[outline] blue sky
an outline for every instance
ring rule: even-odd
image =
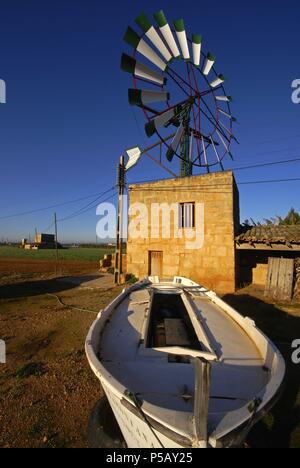
[[[298,1],[228,1],[200,2],[189,1],[126,1],[102,2],[94,0],[26,0],[2,0],[0,6],[1,21],[0,38],[0,77],[7,83],[7,104],[0,106],[0,217],[76,199],[108,189],[115,183],[115,167],[120,154],[128,147],[138,145],[145,146],[146,138],[142,135],[141,128],[144,122],[141,114],[133,112],[127,101],[127,88],[131,86],[130,76],[120,71],[120,54],[128,49],[122,39],[127,27],[143,9],[150,15],[163,7],[169,20],[183,17],[188,31],[202,33],[205,49],[214,52],[217,57],[217,69],[228,78],[226,89],[234,98],[233,113],[239,119],[234,132],[242,144],[234,148],[235,162],[227,161],[226,169],[263,162],[300,157],[300,106],[291,102],[291,82],[300,77],[299,54],[300,32],[299,28],[300,6]],[[292,205],[300,211],[299,182],[263,185],[240,185],[241,220],[251,217],[258,220],[277,214],[285,214]],[[0,238],[18,239],[33,234],[35,226],[41,231],[51,224],[54,209],[33,215],[0,220]],[[94,209],[83,215],[59,224],[60,238],[65,241],[94,241],[97,217]],[[271,179],[300,177],[300,162],[292,164],[236,172],[237,182]],[[165,173],[147,159],[143,159],[128,177],[129,181],[165,177]],[[92,199],[57,208],[58,217],[63,218],[85,205]]]

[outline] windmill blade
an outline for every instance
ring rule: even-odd
[[[207,77],[213,67],[215,63],[216,59],[216,57],[210,53],[208,53],[206,59],[203,70],[203,74]]]
[[[234,122],[236,122],[236,118],[234,117],[230,114],[226,112],[220,108],[218,108],[218,111]]]
[[[229,135],[231,139],[232,138],[237,144],[241,144],[239,142],[230,129],[228,129],[220,120],[219,122],[220,124],[225,130]]]
[[[141,89],[136,89],[132,88],[128,90],[128,99],[130,104],[133,105],[146,105],[150,103],[166,102],[170,99],[170,95],[168,92],[160,91],[156,91]]]
[[[193,62],[196,67],[200,67],[201,54],[202,40],[202,36],[193,34],[192,37],[192,42],[193,58]]]
[[[228,154],[229,152],[229,148],[222,135],[217,128],[216,131],[221,141],[227,152]]]
[[[221,160],[213,139],[212,140],[212,136],[210,136],[210,139],[215,153],[218,161],[220,165],[222,170],[224,171],[224,167]]]
[[[128,157],[128,161],[125,167],[126,172],[127,171],[137,164],[137,163],[140,158],[142,153],[139,147],[135,147],[127,150],[126,151]]]
[[[173,139],[170,146],[169,147],[166,154],[167,159],[171,162],[176,152],[179,145],[184,132],[184,128],[182,124],[181,124],[179,128],[178,128],[174,138]]]
[[[157,54],[142,38],[140,38],[138,34],[130,27],[128,27],[124,37],[125,42],[126,42],[155,65],[163,71],[166,69],[167,65]]]
[[[219,101],[228,102],[232,102],[232,97],[230,96],[215,96],[215,99]]]
[[[164,14],[163,10],[158,11],[160,12],[154,14],[154,17],[159,27],[160,31],[169,47],[172,53],[175,58],[179,58],[180,56],[180,52],[178,48],[172,32],[170,27]]]
[[[210,84],[211,87],[214,88],[218,86],[219,86],[225,82],[225,77],[222,75],[218,75],[216,79],[213,80]]]
[[[170,122],[173,118],[179,114],[181,110],[181,106],[179,106],[169,109],[151,120],[150,122],[146,123],[145,127],[145,131],[148,137],[150,137],[160,128],[164,126]]]
[[[183,57],[186,61],[190,59],[190,54],[185,30],[184,21],[181,19],[177,20],[175,20],[174,23],[176,34],[179,42]]]
[[[229,135],[231,137],[233,137],[233,135],[232,131],[223,124],[224,123],[219,120],[219,123]]]
[[[131,57],[124,53],[123,52],[121,60],[121,67],[123,71],[130,73],[139,78],[145,79],[152,82],[157,84],[164,85],[166,81],[162,74],[155,71]]]
[[[208,168],[208,162],[207,157],[206,148],[203,137],[201,137],[203,152],[205,164]]]
[[[224,125],[220,120],[219,123],[225,130],[234,141],[238,144],[240,144],[238,140],[234,135],[231,130]]]
[[[172,58],[172,56],[162,40],[153,26],[144,13],[141,13],[136,19],[135,21],[138,25],[143,31],[148,38],[153,44],[168,63]]]

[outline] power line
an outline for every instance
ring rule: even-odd
[[[293,158],[295,159],[283,160],[270,162],[264,163],[254,164],[256,165],[243,166],[231,169],[232,171],[236,171],[240,170],[257,168],[262,167],[277,165],[283,164],[287,164],[296,162],[300,162],[300,158]]]
[[[274,161],[265,163],[254,164],[254,165],[236,167],[226,170],[225,172],[231,171],[235,171],[252,169],[261,167],[265,167],[278,165],[295,163],[300,162],[300,157],[299,157],[287,160]],[[135,181],[129,183],[131,184],[148,183],[157,181],[155,179],[151,179],[152,180]],[[167,177],[165,180],[169,180]]]
[[[115,188],[114,186],[101,194],[100,196],[96,197],[93,201],[67,216],[63,218],[57,220],[57,222],[63,222],[73,218],[79,216],[96,207],[100,201],[100,198]],[[47,232],[54,225],[53,221],[43,232]],[[114,194],[110,197],[107,198],[109,199],[116,195]],[[107,201],[107,199],[106,199],[101,202],[103,202]],[[97,201],[97,205],[94,205],[96,201]],[[92,205],[93,203],[93,206],[89,206]]]
[[[246,157],[251,157],[262,156],[275,153],[279,153],[287,151],[297,151],[299,150],[299,146],[297,147],[290,148],[292,147],[286,148],[274,149],[266,150],[262,152],[258,153],[252,153],[248,155],[246,153]]]
[[[83,210],[83,209],[68,216],[64,218],[58,220],[58,222],[63,222],[76,217],[80,216],[85,213],[97,207],[99,203],[99,202],[103,203],[111,199],[116,196],[116,192],[114,193],[105,199],[104,200],[100,200],[95,204]]]
[[[62,219],[58,220],[60,222],[70,219],[76,215],[78,214],[78,215],[87,211],[86,208],[93,204],[102,197],[106,194],[108,193],[116,187],[111,187],[111,188],[102,193],[97,197],[89,203],[78,210],[74,212]],[[41,231],[46,233],[47,232],[53,227],[55,223],[53,222],[51,222],[51,223],[48,227]],[[92,209],[94,206],[90,208]]]
[[[262,145],[267,143],[271,143],[275,141],[285,141],[287,140],[300,138],[300,134],[295,135],[287,137],[280,137],[255,143],[255,145]],[[268,154],[270,153],[288,151],[295,151],[299,149],[297,148],[281,148],[283,149],[278,149],[266,151],[259,153],[252,153],[250,157],[254,157]],[[132,106],[132,111],[137,128],[144,142],[145,142],[144,135],[142,131],[133,107]],[[255,167],[264,167],[259,165],[258,165]],[[235,170],[241,170],[240,168],[236,168]],[[249,165],[249,169],[252,168]]]
[[[41,231],[44,233],[47,233],[52,227],[54,224],[54,222],[52,222],[48,227]]]
[[[243,182],[239,182],[238,185],[255,184],[261,184],[274,183],[289,182],[300,181],[300,178],[288,178],[286,179],[281,179],[267,180],[255,181]]]
[[[300,158],[296,158],[292,159],[283,161],[276,161],[254,165],[248,166],[244,166],[236,168],[232,168],[231,170],[241,170],[269,166],[280,164],[285,164],[289,163],[298,162],[300,161]],[[254,157],[264,155],[271,153],[277,153],[285,151],[295,151],[299,149],[297,148],[281,148],[283,149],[279,149],[266,151],[259,153],[252,153],[250,157]],[[133,112],[134,118],[138,129],[140,134],[142,135],[142,133],[135,114],[133,110]],[[147,153],[143,153],[145,154],[153,160],[154,158],[150,157],[152,156]],[[286,139],[290,139],[288,138],[279,138],[278,140],[282,139],[282,140]],[[300,135],[299,134],[296,138],[300,137]],[[167,168],[163,167],[164,169],[169,170]],[[262,142],[260,143],[256,143],[259,144],[263,144]]]
[[[152,192],[159,191],[188,191],[192,192],[194,191],[198,191],[204,188],[208,189],[210,188],[215,190],[220,187],[232,186],[230,184],[206,184],[208,185],[190,186],[179,186],[175,188],[173,187],[157,186],[153,187],[145,187],[141,189],[139,188],[130,188],[131,191],[154,191]],[[285,179],[261,180],[238,182],[237,181],[237,185],[263,184],[274,183],[291,182],[300,181],[300,178],[289,178]],[[143,183],[148,183],[152,181],[143,181]],[[213,193],[222,193],[221,190]],[[136,182],[137,185],[140,182]],[[229,192],[222,192],[227,193]],[[168,180],[170,179],[165,179]]]
[[[98,201],[99,204],[100,198],[101,198],[108,193],[115,189],[115,187],[114,186],[109,189],[105,191],[98,196],[90,202],[79,209],[70,214],[65,217],[60,219],[59,221],[61,222],[68,219],[72,217],[75,217],[78,213],[78,215],[89,207],[93,208],[90,206],[93,205]]]
[[[64,218],[60,219],[57,220],[57,223],[60,223],[79,216],[89,211],[98,206],[99,202],[103,203],[111,199],[116,196],[117,192],[115,192],[110,196],[103,200],[98,200],[99,201],[97,203],[92,206],[87,207],[89,208],[82,207],[81,210],[79,210],[75,212]],[[52,226],[56,223],[52,222],[44,231],[41,232],[46,232],[50,230]],[[99,197],[97,197],[97,199],[101,198]],[[96,202],[95,201],[91,202],[92,203]],[[107,190],[106,194],[108,192]]]
[[[114,186],[106,191],[71,200],[57,204],[52,205],[45,207],[13,214],[11,215],[1,216],[0,220],[4,219],[8,219],[16,217],[23,216],[36,213],[71,204],[88,199],[97,195],[97,197],[89,203],[73,213],[62,219],[59,221],[61,222],[81,214],[81,212],[86,212],[85,209],[91,205],[91,209],[95,207],[93,204],[104,195],[114,189]],[[261,167],[265,167],[278,165],[295,163],[300,162],[300,157],[287,160],[274,161],[246,166],[242,166],[234,168],[228,169],[234,171],[253,169]],[[266,181],[260,181],[240,182],[239,185],[248,184],[272,183],[283,182],[287,182],[298,181],[298,178],[294,178],[290,179],[282,179]],[[129,182],[132,184],[148,183],[156,181],[155,179],[148,180],[133,182]],[[50,226],[45,229],[46,233],[53,225],[51,222]]]
[[[96,193],[94,193],[94,194],[79,198],[56,204],[45,207],[22,212],[13,214],[11,215],[1,216],[0,219],[7,219],[22,216],[33,214],[39,212],[46,211],[55,208],[79,202],[90,198],[95,197],[95,194],[96,195],[100,196],[104,194],[100,192]]]

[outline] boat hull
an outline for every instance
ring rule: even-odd
[[[228,414],[221,417],[217,424],[210,431],[207,441],[200,441],[181,425],[176,423],[176,418],[172,416],[172,411],[166,412],[169,417],[154,411],[155,407],[139,398],[132,390],[131,386],[121,379],[118,372],[114,372],[106,355],[106,360],[101,357],[99,349],[105,347],[104,331],[111,325],[111,316],[130,295],[150,284],[148,279],[122,292],[107,308],[100,312],[89,332],[86,342],[86,352],[89,363],[93,371],[100,381],[126,442],[128,448],[191,448],[212,447],[216,448],[241,446],[253,426],[277,401],[280,396],[283,387],[285,372],[285,365],[281,354],[262,332],[256,328],[254,322],[241,316],[210,291],[204,290],[210,305],[213,304],[216,310],[220,310],[234,322],[235,326],[240,327],[255,344],[259,348],[264,360],[264,371],[268,372],[269,377],[265,385],[259,385],[254,399],[237,408],[233,408]],[[223,366],[226,372],[231,367],[219,358],[217,365]],[[200,286],[182,277],[182,281],[195,288]],[[155,285],[157,280],[150,280],[151,285]],[[173,283],[175,288],[177,279],[175,277]],[[189,420],[194,417],[191,413]],[[216,413],[220,410],[211,410]]]

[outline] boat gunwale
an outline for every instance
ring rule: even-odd
[[[216,305],[241,327],[253,342],[256,344],[255,338],[269,346],[273,353],[273,363],[277,358],[277,368],[271,372],[270,379],[257,396],[261,402],[255,413],[254,418],[251,414],[248,409],[250,401],[244,406],[238,409],[239,417],[239,423],[233,422],[231,426],[221,427],[217,426],[215,430],[210,435],[209,439],[213,447],[216,446],[218,442],[249,423],[249,420],[253,417],[253,423],[251,427],[277,402],[280,397],[280,393],[283,386],[286,370],[285,362],[280,352],[268,337],[256,326],[255,322],[247,317],[244,317],[218,297],[213,291],[207,290],[189,280],[195,287],[202,288],[202,292]],[[95,374],[104,385],[121,401],[125,399],[130,405],[134,404],[128,396],[129,390],[118,381],[107,369],[102,363],[95,348],[101,341],[101,336],[105,328],[107,320],[111,314],[132,292],[137,291],[151,285],[156,286],[168,284],[177,287],[181,287],[175,281],[178,277],[174,277],[173,283],[151,283],[151,278],[146,278],[142,281],[122,291],[106,308],[99,312],[88,333],[85,346],[87,358],[92,369]],[[148,413],[147,408],[143,408],[142,411],[147,417],[168,428],[174,434],[176,442],[176,434],[186,438],[187,434],[182,431],[176,431],[164,421],[163,424],[157,420],[157,416]],[[192,439],[188,436],[192,444]]]

